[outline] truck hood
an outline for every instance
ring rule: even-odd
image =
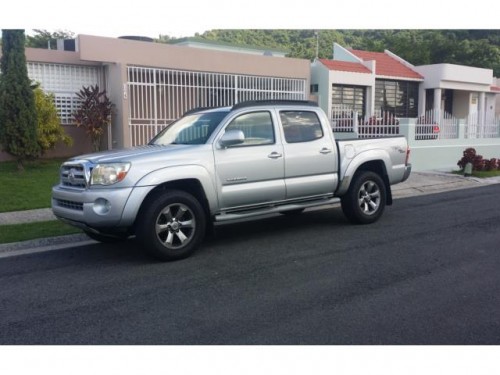
[[[84,160],[89,161],[95,164],[117,162],[131,162],[138,161],[143,162],[146,160],[156,159],[160,157],[167,159],[177,154],[185,154],[186,151],[190,149],[199,148],[201,145],[146,145],[126,149],[114,150],[82,155],[73,158],[72,160]]]

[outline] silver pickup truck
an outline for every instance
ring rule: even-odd
[[[52,189],[52,209],[57,218],[84,230],[91,238],[104,242],[121,240],[134,235],[147,251],[165,261],[188,257],[201,243],[207,230],[211,230],[215,222],[228,222],[275,213],[300,214],[305,208],[341,202],[343,213],[352,223],[367,224],[380,219],[386,205],[392,204],[391,185],[405,181],[410,174],[409,149],[404,137],[335,141],[327,116],[315,103],[306,101],[256,101],[242,103],[229,107],[192,110],[162,131],[146,146],[79,156],[64,163],[60,171],[60,183]]]

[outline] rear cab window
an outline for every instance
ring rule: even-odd
[[[310,142],[321,138],[324,136],[322,127],[319,119],[316,113],[312,111],[280,111],[280,118],[286,143],[291,143]]]

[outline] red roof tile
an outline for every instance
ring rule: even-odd
[[[500,92],[500,87],[492,85],[491,87],[491,91],[493,91]]]
[[[393,77],[402,78],[423,79],[423,76],[418,73],[402,63],[396,59],[385,53],[377,52],[372,52],[357,50],[349,50],[351,53],[365,61],[376,60],[376,75]]]
[[[366,73],[370,74],[371,72],[367,67],[360,63],[340,61],[336,60],[320,59],[320,62],[324,65],[330,70],[339,71],[353,72],[358,73]]]

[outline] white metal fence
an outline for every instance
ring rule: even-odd
[[[443,139],[457,139],[459,135],[459,126],[460,120],[454,117],[450,114],[444,111],[434,110],[425,111],[425,115],[418,118],[415,131],[415,139],[418,140]]]
[[[486,117],[482,114],[474,113],[468,116],[464,119],[459,119],[444,111],[432,110],[426,112],[424,116],[417,118],[415,126],[415,140],[459,139],[460,124],[465,125],[465,134],[463,137],[471,139],[494,138],[500,138],[500,117],[491,115]],[[332,110],[330,119],[332,128],[334,132],[354,132],[361,138],[390,136],[400,134],[399,124],[401,120],[393,116],[391,113],[378,111],[372,116],[361,117],[348,106],[335,106]]]
[[[399,119],[395,117],[392,113],[384,111],[377,111],[371,116],[360,116],[358,112],[353,110],[349,106],[337,105],[332,109],[331,118],[331,125],[334,132],[355,132],[359,138],[365,138],[399,135]]]
[[[465,131],[465,137],[469,139],[499,138],[500,138],[500,116],[494,116],[493,114],[486,116],[485,115],[484,124],[481,124],[480,114],[474,113],[468,116]]]
[[[148,142],[152,137],[169,124],[179,118],[188,110],[199,107],[207,107],[230,106],[242,101],[266,99],[289,99],[302,100],[306,99],[306,80],[302,79],[279,78],[204,72],[197,72],[167,69],[140,67],[130,66],[128,70],[129,123],[132,146],[142,145]]]

